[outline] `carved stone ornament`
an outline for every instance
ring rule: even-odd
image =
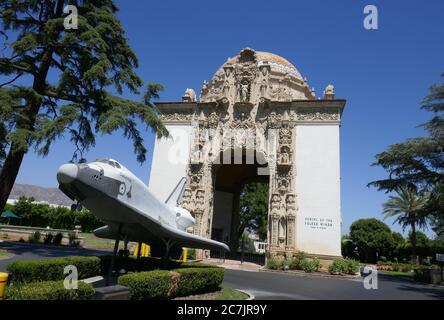
[[[335,108],[331,109],[332,108],[326,109],[320,108],[316,109],[310,108],[303,109],[301,108],[298,112],[298,120],[307,121],[336,121],[340,120],[339,110]]]
[[[187,122],[192,120],[193,118],[193,114],[187,113],[182,113],[174,112],[176,113],[172,113],[160,114],[159,116],[161,121],[168,122],[173,121],[182,122],[186,121]]]

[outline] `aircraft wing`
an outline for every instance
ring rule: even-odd
[[[124,214],[127,218],[128,223],[123,223],[121,233],[127,235],[129,241],[142,241],[148,243],[158,243],[160,238],[171,239],[176,246],[192,248],[229,251],[229,248],[226,244],[189,233],[171,226],[133,207],[129,206],[125,203],[116,199],[112,199],[112,206],[114,214]],[[105,221],[108,225],[97,229],[93,231],[98,237],[114,239],[118,239],[117,224],[112,221]],[[108,202],[104,200],[104,203]]]
[[[163,228],[169,229],[172,235],[171,237],[175,242],[176,244],[182,247],[195,248],[208,249],[219,250],[230,251],[229,247],[226,244],[210,239],[195,235],[179,229],[169,227],[168,225]]]

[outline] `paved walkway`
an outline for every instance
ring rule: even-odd
[[[241,263],[241,262],[237,260],[221,259],[210,258],[208,259],[203,260],[203,263],[213,264],[222,267],[226,269],[237,270],[247,271],[254,272],[258,272],[261,267],[260,265],[249,262],[245,262]]]

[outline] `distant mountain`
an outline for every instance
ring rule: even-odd
[[[10,200],[17,200],[21,197],[33,197],[36,202],[46,202],[50,204],[67,206],[71,206],[74,202],[65,195],[57,188],[47,188],[33,185],[23,184],[15,184],[9,197]]]

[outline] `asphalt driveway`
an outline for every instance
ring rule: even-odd
[[[301,275],[294,275],[271,272],[252,272],[226,269],[223,285],[249,291],[258,299],[302,299],[306,300],[317,299],[371,300],[412,299],[444,299],[444,287],[421,284],[408,279],[385,275],[378,275],[378,289],[364,289],[363,278],[350,279],[330,278]],[[8,264],[16,260],[59,257],[73,255],[80,255],[84,256],[111,253],[108,251],[87,249],[24,243],[0,242],[0,249],[6,249],[16,255],[9,259],[0,260],[0,271],[5,271]]]

